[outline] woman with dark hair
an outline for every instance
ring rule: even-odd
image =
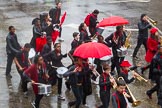
[[[87,27],[85,23],[81,23],[79,27],[80,36],[80,40],[81,42],[85,42],[90,40],[90,37],[88,36]]]
[[[35,100],[32,104],[33,108],[39,108],[39,104],[41,100],[43,97],[43,95],[38,94],[38,85],[35,83],[41,83],[46,84],[49,77],[47,73],[45,63],[44,65],[43,57],[40,55],[36,55],[34,59],[34,64],[30,66],[26,71],[25,69],[24,75],[23,73],[25,79],[30,82],[32,82],[33,89],[35,94]]]

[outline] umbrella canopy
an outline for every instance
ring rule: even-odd
[[[129,23],[128,20],[123,18],[124,17],[116,16],[110,16],[112,17],[105,18],[100,22],[98,23],[97,27],[101,27],[112,26],[117,26],[127,24]]]
[[[112,53],[111,54],[111,49],[105,45],[101,43],[93,42],[89,42],[87,43],[81,44],[80,46],[76,48],[73,55],[78,57],[85,58],[99,58],[103,57],[107,55],[111,55]]]

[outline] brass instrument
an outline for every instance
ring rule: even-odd
[[[131,31],[127,31],[128,33],[124,46],[124,47],[128,49],[130,46],[131,48],[130,39],[131,35],[132,37]]]
[[[140,81],[143,81],[148,82],[148,80],[144,78],[136,72],[133,70],[128,70],[136,74],[137,75],[136,79]]]
[[[141,103],[141,101],[140,101],[135,98],[127,84],[126,83],[126,87],[130,95],[130,96],[132,99],[133,100],[132,107],[136,107],[140,105]],[[124,82],[124,78],[123,77],[119,77],[118,80],[122,79]]]
[[[110,72],[109,74],[110,78],[113,79],[114,79],[114,82],[112,86],[114,90],[115,88],[116,90],[117,84],[114,78],[111,74]]]
[[[146,18],[148,19],[146,19],[149,24],[153,27],[157,29],[160,34],[161,35],[162,35],[162,31],[158,28],[156,27],[157,23],[157,21],[155,21],[149,17]]]

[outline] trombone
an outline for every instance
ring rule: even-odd
[[[154,20],[149,17],[146,18],[148,19],[146,19],[149,24],[153,27],[157,29],[160,34],[161,35],[162,35],[162,31],[158,28],[156,27],[157,23],[158,22]]]
[[[136,107],[140,105],[141,103],[141,101],[140,101],[135,98],[127,84],[126,83],[126,87],[130,95],[130,96],[132,99],[133,100],[132,107]],[[124,81],[124,78],[123,77],[119,77],[118,80],[120,80],[120,79]],[[124,93],[123,94],[125,97]]]
[[[148,82],[148,80],[144,78],[136,72],[133,70],[128,69],[130,70],[128,71],[132,71],[131,72],[136,74],[137,75],[136,79],[140,81],[143,81]]]

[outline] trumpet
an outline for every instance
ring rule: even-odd
[[[136,72],[133,70],[128,70],[131,71],[133,74],[134,72],[137,76],[136,77],[137,80],[142,81],[148,82],[148,80],[144,78]]]
[[[117,85],[117,84],[114,78],[111,74],[110,72],[109,74],[110,78],[114,80],[113,86],[112,84],[113,89],[116,89]]]
[[[135,98],[127,84],[126,83],[126,87],[130,95],[130,96],[132,99],[133,100],[132,107],[136,107],[140,105],[141,103],[141,101],[140,101]],[[120,80],[120,79],[124,81],[124,78],[123,77],[119,77],[118,80]]]

